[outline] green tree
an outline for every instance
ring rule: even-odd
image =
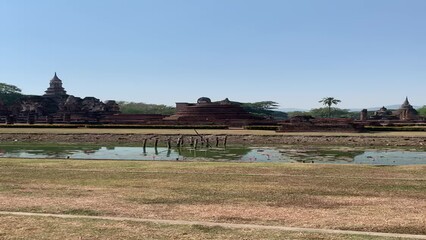
[[[333,117],[338,118],[351,118],[355,119],[359,116],[359,112],[352,112],[346,109],[335,108],[331,108],[332,114],[333,112]],[[318,108],[314,109],[311,109],[307,114],[316,118],[325,118],[329,117],[329,109],[327,108]]]
[[[243,108],[247,108],[259,110],[270,110],[277,109],[279,105],[276,102],[272,101],[260,101],[262,102],[246,103],[242,103]]]
[[[121,101],[117,102],[120,107],[120,111],[123,113],[128,114],[154,114],[171,115],[175,113],[175,108],[170,106],[154,104],[139,103],[135,102],[130,102]]]
[[[297,116],[311,116],[311,113],[308,111],[293,111],[291,112],[287,112],[289,118]]]
[[[13,85],[11,85],[4,83],[0,83],[0,100],[5,106],[9,106],[16,102],[18,99],[22,97],[21,90],[21,89]]]
[[[418,109],[417,110],[420,116],[426,117],[426,105],[424,105],[424,106]]]
[[[262,102],[246,103],[241,103],[241,106],[248,112],[254,115],[256,115],[268,118],[273,118],[278,120],[287,119],[287,113],[281,111],[277,111],[274,109],[278,109],[279,104],[273,101],[260,101]]]
[[[336,105],[340,102],[342,101],[337,99],[336,99],[333,97],[325,97],[318,102],[321,103],[326,106],[328,107],[328,118],[332,117],[331,116],[331,107],[332,105]]]

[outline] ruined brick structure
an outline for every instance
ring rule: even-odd
[[[59,123],[82,122],[98,122],[105,117],[119,112],[119,106],[115,101],[111,100],[105,102],[105,103],[96,98],[92,97],[79,98],[72,95],[68,95],[66,91],[62,86],[62,82],[55,73],[54,77],[50,81],[49,87],[48,87],[43,96],[32,96],[28,95],[21,98],[19,102],[15,104],[8,109],[7,114],[2,114],[7,123],[21,122],[34,123]]]
[[[240,103],[231,101],[227,98],[221,101],[213,102],[208,97],[202,97],[197,100],[197,103],[176,103],[176,113],[169,117],[164,118],[165,121],[173,121],[183,123],[199,123],[226,124],[233,126],[242,126],[264,121],[265,119],[251,114],[244,110]]]
[[[408,98],[407,96],[404,102],[398,110],[389,110],[385,107],[384,106],[377,111],[368,119],[364,119],[365,120],[389,120],[408,121],[412,121],[419,120],[419,116],[418,113],[409,102]],[[360,118],[363,122],[363,116]],[[363,114],[362,112],[361,115]]]
[[[418,112],[413,107],[410,103],[409,104],[408,98],[407,96],[404,102],[401,106],[395,113],[397,116],[398,114],[399,119],[405,121],[418,120],[419,118]]]
[[[94,97],[88,97],[82,98],[67,94],[67,92],[63,86],[62,81],[55,72],[44,95],[40,96],[32,96],[28,95],[24,96],[14,105],[6,109],[0,106],[0,114],[4,122],[11,124],[16,123],[99,123],[122,124],[180,125],[215,124],[233,126],[241,126],[259,123],[264,124],[275,123],[275,121],[265,119],[246,112],[238,102],[232,102],[228,99],[220,101],[214,102],[205,97],[198,99],[197,103],[176,103],[176,114],[169,116],[157,114],[121,114],[118,105],[115,101],[111,100],[103,102]]]
[[[278,132],[360,132],[364,130],[363,125],[357,123],[352,119],[345,118],[345,119],[334,118],[322,119],[317,119],[313,117],[309,116],[295,116],[288,120],[282,121],[278,123],[279,127]]]

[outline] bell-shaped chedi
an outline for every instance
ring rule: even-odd
[[[202,97],[198,99],[196,103],[176,103],[176,113],[168,117],[164,118],[164,120],[185,121],[183,122],[194,123],[205,122],[225,124],[232,122],[236,125],[243,125],[255,121],[264,120],[264,117],[255,116],[251,114],[244,110],[240,103],[231,101],[227,98],[221,101],[212,102],[210,98],[206,97]]]

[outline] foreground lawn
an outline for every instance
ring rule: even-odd
[[[155,162],[135,161],[93,161],[26,159],[0,159],[0,211],[20,211],[102,216],[119,216],[158,219],[195,220],[216,222],[241,223],[350,230],[419,234],[426,234],[426,166],[406,166],[392,167],[304,164],[240,163]],[[198,239],[213,237],[220,239],[244,238],[245,234],[255,234],[256,238],[280,239],[285,238],[293,239],[320,238],[317,234],[298,235],[294,233],[271,232],[248,230],[208,229],[186,226],[166,226],[164,232],[157,233],[158,225],[137,223],[105,223],[89,220],[53,220],[49,218],[1,216],[0,234],[23,234],[12,230],[13,226],[21,223],[37,232],[44,228],[54,228],[59,237],[74,228],[84,234],[100,234],[99,238],[104,238],[100,229],[105,228],[111,229],[111,236],[123,237],[120,229],[130,229],[128,238],[141,229],[147,229],[147,238],[181,238],[179,234],[188,233]],[[82,230],[81,224],[89,226],[87,230]],[[334,236],[330,239],[343,239],[343,236]]]
[[[390,238],[365,236],[356,236],[336,234],[303,233],[272,230],[240,229],[234,229],[219,227],[212,227],[197,225],[173,225],[146,223],[123,221],[91,220],[85,219],[63,219],[44,217],[28,217],[6,216],[0,216],[0,238],[3,239],[194,239],[198,240],[209,239],[275,239],[279,240],[286,239],[300,240],[305,239],[324,239],[341,240],[345,239],[354,240],[368,239],[375,240],[384,240]]]

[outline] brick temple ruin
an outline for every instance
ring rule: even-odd
[[[363,109],[360,114],[360,121],[378,121],[383,120],[406,121],[414,121],[421,120],[418,113],[414,108],[409,102],[408,98],[407,96],[405,100],[398,110],[389,110],[385,107],[384,106],[377,111],[376,110],[372,116],[368,116],[368,114],[367,109]]]
[[[227,98],[220,101],[212,102],[210,98],[206,97],[200,97],[196,103],[189,103],[183,102],[176,103],[176,113],[163,119],[166,121],[172,121],[189,124],[200,123],[218,123],[233,126],[241,126],[253,124],[264,124],[269,121],[262,117],[252,115],[242,108],[241,103],[231,101]]]
[[[0,106],[0,111],[3,118],[3,121],[9,124],[16,123],[27,123],[31,124],[36,123],[75,123],[82,122],[86,123],[93,122],[99,122],[107,116],[119,113],[119,106],[115,101],[111,100],[103,102],[94,97],[88,97],[82,98],[67,94],[66,90],[62,87],[62,80],[58,78],[57,74],[55,73],[44,95],[39,96],[35,95],[25,95],[21,97],[19,101],[10,107]]]
[[[289,119],[290,120],[281,121],[278,123],[279,127],[277,131],[280,132],[360,132],[364,131],[364,125],[353,120],[349,118],[325,118],[321,119],[314,118],[310,116],[296,116]]]
[[[114,100],[110,100],[103,102],[94,97],[88,97],[82,98],[67,94],[67,92],[63,86],[62,81],[55,72],[44,95],[25,95],[21,97],[19,101],[12,106],[7,108],[0,104],[0,116],[3,121],[8,124],[19,123],[26,123],[30,124],[39,123],[91,123],[114,124],[135,124],[158,125],[218,125],[241,126],[252,124],[260,124],[275,123],[274,121],[268,120],[261,117],[252,115],[243,109],[240,103],[231,101],[227,99],[221,101],[213,102],[208,97],[203,97],[198,99],[197,103],[176,103],[176,114],[170,116],[157,114],[124,114],[120,113],[119,105]]]
[[[365,130],[365,126],[389,126],[396,125],[403,126],[419,124],[424,124],[425,119],[423,119],[409,102],[408,98],[407,96],[402,105],[397,110],[390,110],[385,107],[384,106],[369,116],[367,109],[363,109],[360,113],[360,117],[358,120],[347,118],[332,118],[316,119],[310,116],[296,116],[287,120],[278,122],[279,127],[277,131],[284,132],[319,132],[360,132]]]

